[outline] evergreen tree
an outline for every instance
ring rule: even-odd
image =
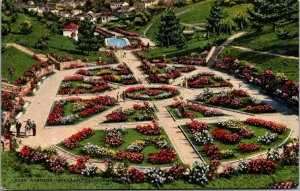
[[[177,47],[184,47],[185,45],[185,40],[184,38],[182,29],[180,29],[179,21],[173,11],[169,10],[161,16],[159,24],[160,24],[158,32],[156,32],[156,37],[159,42],[161,47],[168,47],[172,45],[177,45]]]
[[[270,23],[273,27],[273,31],[277,30],[276,29],[276,25],[280,22],[288,21],[291,20],[292,16],[298,12],[298,1],[296,0],[258,0],[253,2],[254,6],[253,9],[248,9],[249,17],[249,19],[257,30],[261,30],[264,25],[269,25]]]
[[[82,20],[84,21],[81,21],[78,32],[78,41],[74,42],[76,47],[76,49],[81,50],[82,54],[85,50],[89,55],[90,51],[97,51],[100,47],[103,41],[103,37],[102,39],[101,36],[95,36],[94,33],[94,29],[90,21]]]
[[[220,22],[221,20],[226,18],[228,15],[225,11],[221,5],[219,0],[216,0],[212,5],[210,12],[210,14],[208,18],[207,17],[208,27],[209,31],[214,32],[212,33],[217,32],[219,35],[220,31]]]

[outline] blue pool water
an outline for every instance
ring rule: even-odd
[[[126,41],[124,39],[120,38],[108,38],[107,41],[107,45],[110,46],[115,46],[119,48],[122,48],[128,45]]]

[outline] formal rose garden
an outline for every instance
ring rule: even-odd
[[[225,81],[221,76],[218,76],[211,72],[201,72],[187,79],[187,86],[191,88],[204,88],[211,87],[209,88],[218,87],[232,87],[233,85],[229,82]]]
[[[265,102],[255,97],[251,97],[248,93],[248,92],[241,89],[237,90],[238,89],[233,89],[231,90],[218,93],[213,93],[212,89],[205,89],[203,93],[199,94],[196,99],[198,101],[203,102],[210,105],[219,106],[227,108],[234,109],[246,112],[253,113],[272,113],[276,112],[272,105],[264,103]]]
[[[91,99],[82,99],[78,97],[71,97],[57,101],[56,101],[52,107],[52,109],[48,117],[46,125],[52,126],[63,125],[69,125],[77,123],[87,119],[88,118],[100,113],[116,105],[118,101],[114,98],[109,96],[99,96]]]
[[[128,67],[126,64],[120,64],[115,67],[110,66],[104,67],[98,67],[91,69],[79,69],[77,72],[77,74],[85,76],[98,76],[105,81],[127,85],[136,84],[138,83],[132,72]]]
[[[128,98],[136,100],[141,100],[152,101],[166,99],[174,97],[179,95],[180,93],[176,88],[169,86],[164,85],[156,88],[157,87],[153,87],[137,86],[131,87],[125,90],[125,96]]]
[[[156,113],[155,114],[155,109],[151,106],[150,106],[148,102],[144,102],[143,104],[134,104],[133,103],[132,108],[122,109],[118,109],[109,114],[105,116],[106,118],[105,124],[106,123],[127,122],[149,121],[156,119],[157,120],[158,119]]]
[[[239,159],[255,155],[266,151],[270,148],[275,148],[284,142],[289,136],[290,130],[283,124],[255,118],[249,118],[244,122],[236,119],[232,119],[221,121],[215,124],[209,124],[194,120],[183,125],[182,128],[194,146],[204,159],[205,161],[218,160],[227,161]]]

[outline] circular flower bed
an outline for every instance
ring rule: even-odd
[[[180,93],[176,88],[164,85],[156,88],[152,87],[147,87],[141,86],[131,87],[125,90],[125,96],[128,98],[138,100],[150,100],[152,101],[166,99],[174,97],[180,94]]]

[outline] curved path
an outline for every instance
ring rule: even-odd
[[[58,71],[53,75],[45,79],[34,97],[24,98],[32,103],[27,108],[26,112],[21,118],[21,122],[29,119],[33,119],[37,125],[37,137],[29,136],[21,139],[23,144],[27,144],[33,146],[39,146],[44,147],[56,144],[85,127],[90,127],[94,129],[105,129],[109,125],[101,123],[105,120],[105,115],[118,107],[127,108],[131,107],[133,103],[138,102],[133,100],[120,101],[119,105],[112,108],[81,123],[75,125],[63,126],[45,127],[46,121],[54,101],[63,98],[56,95],[60,84],[65,76],[74,74],[77,69]],[[196,71],[182,75],[186,78],[201,71],[211,71],[227,79],[233,84],[234,88],[238,88],[239,84],[242,84],[242,88],[248,91],[250,95],[266,101],[273,105],[281,113],[253,115],[244,113],[238,113],[230,110],[220,109],[229,116],[223,117],[200,118],[201,121],[210,123],[217,122],[221,119],[237,118],[244,120],[250,117],[256,117],[283,123],[292,129],[292,137],[298,137],[299,130],[298,125],[298,116],[294,111],[269,97],[260,93],[257,89],[248,84],[246,84],[242,81],[225,73],[219,72],[207,67],[196,66]],[[157,113],[160,125],[164,128],[176,150],[178,154],[184,163],[191,164],[200,159],[188,142],[181,131],[179,130],[178,125],[182,125],[191,120],[188,119],[178,120],[174,121],[165,107],[175,101],[171,99],[152,102],[160,109]],[[154,87],[162,84],[149,84],[145,76],[138,68],[140,62],[130,51],[126,51],[126,57],[124,58],[120,55],[124,52],[120,50],[116,52],[118,60],[127,64],[133,72],[136,78],[140,80],[142,85]],[[193,89],[176,86],[184,98],[190,100],[195,98],[204,89]],[[131,86],[121,86],[117,89],[104,92],[103,95],[107,95],[115,97],[121,92]],[[139,122],[133,123],[110,123],[109,126],[122,126],[126,128],[134,128]],[[78,97],[87,98],[91,98],[97,95],[81,95]],[[177,85],[183,77],[174,81],[173,85]],[[219,91],[225,88],[216,88],[215,91]]]

